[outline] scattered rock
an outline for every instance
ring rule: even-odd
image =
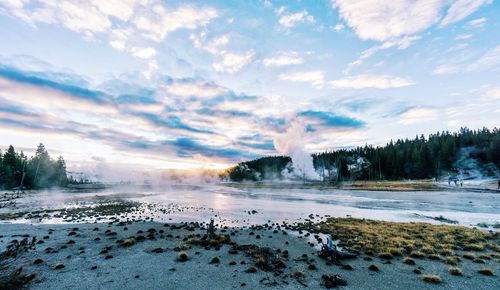
[[[59,264],[54,265],[53,269],[57,270],[65,268],[65,265],[61,263],[57,263]]]
[[[253,267],[250,267],[244,271],[247,273],[256,273],[257,271],[257,269],[256,268],[252,266]]]
[[[322,281],[323,286],[328,289],[337,287],[338,285],[345,286],[347,285],[347,281],[340,276],[339,274],[334,274],[336,275],[322,275],[321,279]]]
[[[34,263],[35,265],[40,264],[41,264],[45,261],[39,258],[35,260]]]

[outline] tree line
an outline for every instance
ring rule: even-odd
[[[0,149],[0,188],[7,189],[19,188],[20,187],[24,188],[39,189],[60,186],[66,186],[68,182],[65,159],[61,156],[54,160],[50,156],[44,145],[40,143],[37,148],[34,156],[29,158],[22,152],[17,152],[11,144],[3,154]]]
[[[438,132],[427,137],[423,135],[417,136],[413,139],[404,139],[392,140],[384,146],[375,147],[370,145],[348,149],[332,150],[312,155],[314,167],[322,181],[333,183],[350,180],[393,180],[439,178],[445,176],[451,176],[455,178],[465,178],[480,174],[488,176],[498,176],[500,165],[500,130],[496,128],[492,130],[485,128],[477,130],[463,128],[456,132],[452,133],[448,131]],[[228,170],[227,174],[232,181],[275,179],[288,165],[291,160],[288,156],[273,156],[240,163],[236,166]]]

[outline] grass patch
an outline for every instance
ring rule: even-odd
[[[387,260],[391,260],[393,257],[393,255],[392,254],[387,252],[382,252],[384,253],[380,253],[379,256],[378,254],[379,258]]]
[[[489,276],[493,276],[494,274],[493,270],[489,269],[491,268],[486,268],[482,267],[484,268],[479,269],[477,272],[481,274]]]
[[[410,257],[417,258],[421,258],[425,257],[425,254],[419,251],[413,251],[410,253]]]
[[[456,267],[450,267],[448,270],[449,274],[456,276],[460,276],[464,274],[463,273],[461,269]]]
[[[132,237],[124,240],[123,239],[122,246],[129,247],[135,244],[136,242],[135,238]]]
[[[459,265],[457,264],[461,261],[460,260],[458,257],[454,256],[449,256],[451,257],[447,257],[444,261],[444,263],[450,265],[454,266]]]
[[[188,254],[186,252],[182,251],[183,252],[179,252],[177,256],[177,261],[182,262],[184,262],[188,260],[189,258]]]
[[[465,259],[474,260],[476,258],[474,254],[472,253],[467,253],[463,254],[463,256]]]
[[[422,278],[423,281],[430,283],[438,284],[442,281],[439,275],[423,275]]]
[[[409,265],[414,265],[416,264],[414,260],[410,258],[406,257],[408,258],[405,258],[403,259],[403,263]]]
[[[435,225],[427,223],[403,223],[350,218],[334,218],[330,217],[323,222],[314,224],[311,220],[298,225],[294,229],[331,234],[339,241],[339,246],[346,248],[353,252],[369,254],[376,256],[390,254],[394,256],[409,254],[414,258],[422,258],[427,255],[438,254],[445,256],[453,255],[456,250],[482,251],[491,244],[496,247],[498,243],[499,236],[481,230],[452,225]]]

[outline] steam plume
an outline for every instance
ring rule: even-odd
[[[293,168],[293,173],[296,177],[311,180],[318,180],[321,178],[314,169],[312,156],[304,150],[304,147],[307,136],[304,126],[298,122],[293,122],[284,134],[277,136],[274,140],[274,145],[277,151],[284,155],[288,155],[292,158]]]

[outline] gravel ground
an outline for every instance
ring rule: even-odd
[[[402,258],[395,258],[389,264],[378,258],[368,261],[362,257],[344,262],[353,266],[353,270],[346,270],[339,266],[328,264],[316,256],[318,250],[309,244],[310,239],[298,234],[285,234],[270,228],[257,229],[241,228],[228,228],[224,234],[234,233],[230,239],[238,244],[251,244],[289,252],[289,259],[284,259],[286,267],[280,275],[258,269],[256,273],[246,273],[247,269],[255,264],[252,258],[240,251],[236,254],[229,254],[230,245],[222,245],[219,250],[195,246],[186,251],[190,260],[183,262],[175,260],[179,252],[174,249],[181,244],[183,236],[206,232],[196,226],[189,230],[153,222],[136,222],[123,225],[102,223],[78,224],[48,224],[40,225],[18,224],[0,224],[0,250],[4,251],[8,243],[14,239],[21,240],[23,235],[35,236],[44,243],[36,244],[36,249],[21,254],[15,259],[11,258],[1,261],[12,269],[22,266],[26,273],[35,273],[37,277],[26,286],[35,289],[257,289],[284,289],[323,288],[321,276],[338,274],[347,281],[347,286],[338,286],[343,289],[500,289],[500,262],[491,260],[482,265],[463,259],[459,266],[464,272],[464,276],[452,276],[447,272],[448,266],[441,262],[424,259],[415,259],[416,265],[406,265],[401,262]],[[128,247],[119,246],[117,240],[140,235],[147,237],[150,229],[154,229],[152,237]],[[442,280],[441,284],[432,284],[422,281],[423,274],[438,274]],[[485,276],[475,272],[482,266],[487,266],[495,272],[495,276]],[[367,270],[372,263],[379,268],[378,272]],[[312,258],[317,269],[308,269]],[[220,264],[209,263],[215,257],[219,258]],[[47,248],[55,249],[57,253],[46,253]],[[54,269],[57,264],[64,264],[64,269]],[[99,253],[108,246],[112,246],[107,253]],[[159,247],[164,251],[158,254],[152,251]],[[35,259],[43,259],[42,263],[34,264]],[[421,274],[413,273],[418,268]],[[307,261],[302,257],[307,254]]]

